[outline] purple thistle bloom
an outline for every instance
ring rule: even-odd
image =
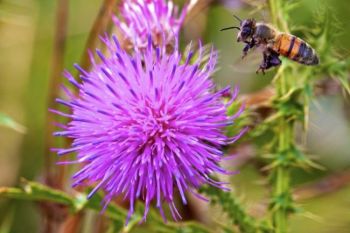
[[[103,39],[109,49],[110,57],[105,57],[97,50],[102,62],[98,65],[94,60],[91,72],[83,70],[76,65],[81,72],[82,83],[78,83],[69,72],[64,74],[73,86],[79,89],[79,95],[75,96],[66,88],[64,88],[69,100],[56,99],[58,102],[68,107],[72,114],[51,110],[56,113],[70,118],[70,122],[54,135],[68,137],[74,140],[70,149],[56,149],[59,155],[77,152],[76,160],[63,162],[63,164],[76,163],[83,167],[73,176],[74,182],[73,186],[84,185],[95,185],[88,197],[92,196],[97,190],[102,189],[106,194],[104,200],[105,206],[116,197],[122,195],[130,201],[128,220],[134,212],[134,206],[137,198],[145,201],[144,221],[150,208],[151,201],[155,200],[156,206],[164,217],[162,202],[167,203],[174,219],[181,218],[174,204],[174,196],[178,191],[184,204],[187,202],[184,192],[188,191],[203,199],[195,190],[205,183],[226,190],[225,184],[211,179],[209,175],[214,173],[233,174],[218,166],[223,157],[222,146],[232,143],[239,138],[241,134],[231,138],[224,135],[224,127],[231,124],[238,114],[232,117],[226,116],[226,108],[236,98],[237,90],[236,88],[229,103],[224,103],[222,97],[231,89],[227,88],[214,92],[215,86],[211,78],[216,66],[217,53],[211,49],[210,57],[206,63],[201,62],[204,48],[200,47],[197,60],[190,63],[192,52],[184,59],[175,45],[173,54],[162,53],[162,49],[154,49],[150,36],[147,48],[130,55],[120,47],[117,39],[113,36],[113,42],[106,38]]]
[[[152,35],[152,42],[157,46],[164,44],[172,47],[175,42],[175,37],[179,32],[185,18],[187,11],[186,5],[182,10],[181,14],[178,14],[178,9],[171,0],[125,0],[120,10],[124,22],[120,21],[116,16],[112,18],[119,29],[126,44],[125,48],[132,48],[136,46],[140,48],[146,48],[148,39],[147,38],[149,34]]]

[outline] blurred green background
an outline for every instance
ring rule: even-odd
[[[47,113],[47,97],[52,57],[53,40],[55,21],[55,12],[57,1],[47,0],[0,0],[0,113],[4,113],[26,127],[26,133],[21,133],[4,127],[0,127],[0,186],[16,186],[20,177],[32,180],[42,180],[41,175],[44,164],[44,137],[45,117]],[[248,13],[255,9],[242,1],[231,1],[216,1],[208,8],[204,9],[186,24],[182,36],[184,42],[201,38],[206,43],[213,43],[220,52],[220,69],[214,77],[218,85],[239,85],[241,93],[250,93],[261,89],[270,83],[272,74],[255,76],[255,69],[247,72],[242,68],[234,65],[240,58],[243,45],[235,42],[235,34],[231,32],[219,32],[220,28],[235,24],[232,12],[243,18],[253,16],[260,20],[268,21],[268,12],[258,11],[252,15]],[[350,169],[350,137],[348,104],[341,92],[317,98],[312,105],[309,132],[307,138],[307,151],[317,157],[326,170],[324,171],[297,172],[293,175],[296,187],[312,182],[316,182],[324,177]],[[309,213],[302,215],[293,215],[291,222],[291,232],[310,233],[350,233],[350,185],[344,185],[341,189],[299,202]],[[71,0],[69,7],[68,36],[65,54],[65,68],[73,72],[73,63],[79,61],[90,29],[97,14],[102,0]],[[33,203],[21,201],[11,201],[0,199],[0,233],[11,232],[38,232],[41,224],[39,208]],[[231,178],[236,191],[254,214],[259,215],[259,208],[266,198],[269,191],[261,184],[262,176],[253,163],[248,163],[240,168],[241,173]],[[336,44],[343,56],[348,56],[350,47],[350,6],[348,0],[329,0],[324,2],[326,6],[332,8],[342,27],[342,33],[337,41],[328,41],[332,45]],[[292,15],[294,24],[299,25],[312,26],[312,11],[322,1],[312,0],[301,0],[302,4]],[[218,222],[221,218],[219,209],[215,208],[208,214],[207,206],[198,218],[203,219],[209,216]],[[254,151],[247,150],[250,157],[254,157]],[[82,232],[94,232],[90,229],[83,229]]]

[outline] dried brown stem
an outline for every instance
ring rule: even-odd
[[[90,66],[89,54],[89,50],[92,50],[96,48],[99,40],[98,37],[107,31],[108,25],[111,20],[111,15],[112,17],[113,10],[117,3],[117,0],[104,0],[104,1],[95,20],[92,28],[89,34],[83,54],[81,60],[80,65],[83,69],[87,70]],[[79,76],[79,72],[78,75],[76,76]]]
[[[57,106],[55,99],[58,95],[60,90],[60,84],[62,81],[62,74],[64,63],[64,53],[67,33],[68,11],[69,0],[58,0],[57,2],[56,21],[52,62],[52,71],[49,83],[48,95],[47,100],[48,104],[48,108],[56,108]],[[44,175],[44,182],[48,185],[57,188],[63,188],[63,179],[59,177],[64,177],[64,168],[62,167],[56,169],[53,167],[54,161],[54,156],[50,150],[54,145],[54,140],[52,135],[55,129],[53,123],[56,119],[55,115],[47,111],[46,120],[46,132],[45,139]],[[43,228],[44,232],[54,232],[60,222],[65,218],[61,216],[62,212],[57,205],[42,205],[43,216],[46,221],[44,221]]]
[[[56,108],[57,106],[55,99],[59,94],[60,89],[60,85],[62,82],[62,74],[64,63],[64,55],[65,45],[67,33],[68,9],[69,0],[58,0],[57,3],[56,23],[55,32],[53,53],[52,62],[52,71],[49,85],[47,101],[48,101],[48,108]],[[46,183],[55,187],[62,186],[62,184],[58,184],[56,179],[54,177],[55,175],[52,168],[54,156],[52,154],[50,150],[54,145],[54,140],[52,135],[55,129],[53,124],[55,120],[55,115],[49,112],[48,111],[46,118],[46,124],[45,147],[45,160],[44,175]]]

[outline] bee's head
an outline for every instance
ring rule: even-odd
[[[237,42],[244,41],[246,41],[250,39],[253,35],[255,31],[256,23],[257,22],[253,19],[248,19],[241,21],[240,26],[240,30],[237,37]]]
[[[234,16],[240,23],[240,27],[234,26],[221,29],[221,31],[231,29],[235,29],[239,30],[239,32],[237,38],[237,42],[244,41],[249,41],[249,40],[253,35],[255,31],[256,26],[256,22],[254,19],[250,19],[242,20],[238,17],[234,15]]]

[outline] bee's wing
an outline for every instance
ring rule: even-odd
[[[243,73],[252,73],[256,72],[263,60],[263,55],[262,50],[258,48],[253,48],[255,49],[250,50],[246,56],[242,59],[240,56],[232,65],[232,67],[236,72]]]

